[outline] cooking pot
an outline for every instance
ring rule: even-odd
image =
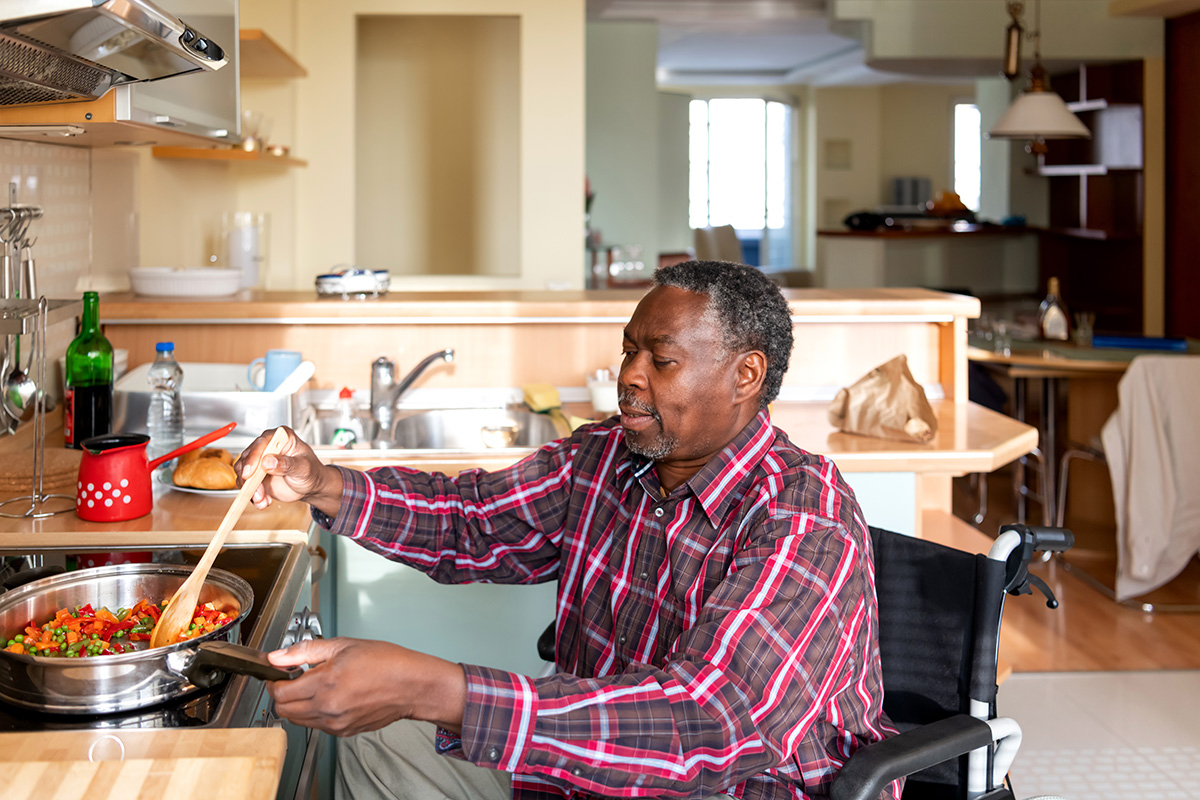
[[[199,603],[213,602],[215,608],[238,611],[238,616],[231,622],[197,638],[149,650],[147,642],[132,643],[138,652],[80,658],[31,656],[0,650],[0,698],[10,703],[39,711],[66,714],[102,714],[144,707],[213,686],[231,672],[269,680],[288,679],[302,674],[299,668],[280,669],[269,664],[261,651],[239,645],[240,623],[253,605],[253,590],[244,579],[221,569],[212,569],[201,591]],[[91,603],[95,607],[130,608],[143,598],[155,603],[172,596],[193,570],[190,566],[155,564],[125,564],[69,572],[40,579],[0,596],[0,633],[6,642],[32,621],[37,626],[54,617],[58,610]]]
[[[76,516],[89,521],[108,522],[134,519],[148,514],[152,508],[151,474],[155,468],[180,455],[222,438],[235,428],[237,423],[230,423],[152,461],[147,460],[146,447],[151,438],[144,434],[108,434],[87,438],[81,442],[82,454],[78,475],[76,501]]]

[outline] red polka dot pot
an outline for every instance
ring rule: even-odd
[[[146,449],[151,437],[144,434],[108,434],[85,439],[80,443],[83,453],[78,474],[75,497],[76,515],[83,520],[102,522],[131,520],[148,514],[153,506],[151,479],[153,469],[183,453],[203,446],[226,435],[236,426],[231,423],[152,461],[148,461]]]
[[[152,510],[153,500],[150,478],[151,472],[146,450],[150,437],[143,434],[109,434],[86,439],[80,443],[83,452],[78,475],[75,497],[76,513],[79,518],[90,521],[107,522],[130,520],[146,515]]]

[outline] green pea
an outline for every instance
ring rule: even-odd
[[[22,634],[18,634],[12,638],[15,643],[23,643],[26,637]]]

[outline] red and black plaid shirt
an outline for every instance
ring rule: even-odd
[[[455,478],[392,466],[363,473],[347,470],[341,510],[331,529],[378,553],[421,569],[440,582],[559,583],[556,616],[556,675],[537,679],[486,667],[465,666],[469,694],[458,756],[512,773],[514,799],[596,795],[627,797],[705,797],[720,793],[755,800],[826,797],[830,781],[853,751],[894,732],[883,711],[871,545],[859,506],[832,462],[795,447],[763,412],[697,474],[663,498],[653,463],[629,453],[616,420],[583,427],[502,472],[465,471]],[[897,798],[900,785],[892,784],[882,797]]]

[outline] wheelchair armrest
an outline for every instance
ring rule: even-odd
[[[984,721],[962,714],[931,723],[861,748],[844,765],[831,787],[831,800],[876,800],[886,785],[895,780],[991,744],[993,740],[992,728]]]

